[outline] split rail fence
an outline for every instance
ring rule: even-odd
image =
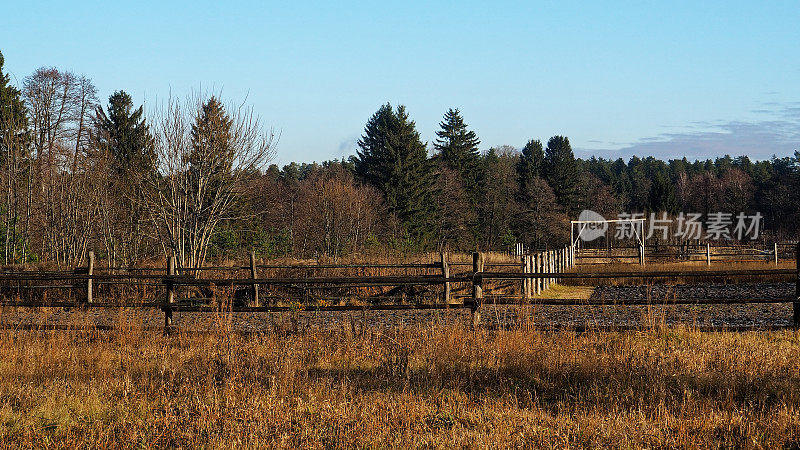
[[[83,308],[157,308],[163,310],[165,331],[173,328],[173,313],[177,311],[213,312],[223,309],[234,312],[272,312],[304,309],[321,311],[390,310],[469,308],[474,326],[480,322],[480,307],[485,304],[598,305],[612,303],[601,299],[548,298],[546,290],[553,284],[563,280],[633,279],[644,280],[663,280],[690,278],[734,279],[742,277],[793,277],[796,281],[796,296],[783,298],[703,298],[664,300],[673,304],[793,303],[793,325],[800,324],[800,242],[794,252],[798,265],[790,269],[649,271],[592,272],[580,270],[576,263],[578,255],[575,247],[567,247],[522,256],[520,262],[486,263],[484,253],[473,253],[471,262],[448,261],[448,255],[442,252],[439,262],[427,264],[258,265],[254,254],[250,253],[250,265],[229,267],[177,268],[175,257],[170,257],[161,273],[152,273],[159,269],[131,268],[95,268],[94,254],[90,251],[86,266],[68,272],[48,271],[0,272],[0,306],[32,308],[47,307]],[[328,304],[322,295],[309,295],[312,290],[331,291],[350,289],[401,287],[422,287],[435,292],[434,298],[423,295],[378,295],[360,298],[361,304]],[[275,269],[305,271],[386,269],[423,271],[427,273],[408,275],[310,276],[304,274],[276,277],[260,277],[259,272]],[[496,287],[503,283],[519,288],[520,294],[491,294],[490,282]],[[246,271],[246,277],[225,277],[203,278],[202,272]],[[112,290],[126,287],[137,289],[137,297],[130,300],[120,299]],[[613,305],[656,304],[648,299],[614,299]],[[284,289],[277,295],[266,295],[268,290]],[[190,290],[197,296],[179,297]],[[102,290],[108,291],[105,296],[96,295]],[[221,287],[224,291],[220,297],[216,294]],[[210,291],[212,297],[202,297]]]

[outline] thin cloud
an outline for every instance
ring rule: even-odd
[[[763,160],[776,156],[781,157],[793,155],[795,151],[800,151],[800,107],[796,107],[796,102],[782,104],[771,109],[763,108],[756,111],[772,117],[768,120],[750,122],[742,121],[732,121],[724,123],[713,124],[706,122],[695,122],[691,124],[698,127],[698,131],[667,133],[652,137],[647,137],[618,149],[603,149],[599,150],[581,149],[575,150],[578,156],[586,158],[593,156],[616,159],[620,157],[626,159],[634,155],[642,157],[653,156],[664,159],[682,158],[695,159],[715,158],[727,154],[734,156],[746,155],[753,159]],[[766,103],[762,106],[772,106]]]

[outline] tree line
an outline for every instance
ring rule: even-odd
[[[661,160],[653,157],[610,160],[576,158],[566,135],[528,141],[519,149],[506,145],[481,151],[479,139],[457,108],[445,112],[433,143],[423,142],[405,106],[382,105],[367,121],[356,154],[344,160],[267,166],[273,152],[272,136],[250,109],[225,103],[216,96],[195,95],[185,100],[171,99],[148,115],[123,91],[117,91],[101,106],[91,79],[53,68],[42,68],[25,78],[19,87],[11,84],[0,53],[0,175],[5,192],[0,201],[0,242],[4,264],[44,261],[62,265],[77,264],[91,248],[112,265],[129,264],[174,253],[182,266],[202,265],[209,258],[237,257],[249,250],[267,257],[339,256],[369,252],[414,252],[438,249],[461,250],[507,250],[520,241],[533,248],[560,245],[569,239],[569,220],[589,208],[611,219],[621,212],[763,213],[766,232],[776,239],[796,237],[800,214],[800,154],[762,161],[726,156],[707,161]]]

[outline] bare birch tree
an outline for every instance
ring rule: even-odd
[[[96,209],[94,199],[96,190],[92,183],[92,163],[88,155],[89,137],[89,128],[96,103],[96,89],[88,78],[53,68],[41,68],[24,80],[23,93],[30,115],[33,154],[29,161],[24,232],[31,235],[34,226],[38,228],[40,254],[60,264],[74,264],[84,257],[92,230],[91,226]]]
[[[157,173],[150,177],[145,199],[165,251],[172,251],[181,267],[198,267],[203,265],[211,238],[220,223],[239,218],[234,207],[249,177],[263,167],[273,155],[273,132],[263,129],[258,117],[254,115],[252,108],[241,105],[227,108],[214,96],[206,100],[196,94],[183,101],[171,98],[150,122],[153,129]]]

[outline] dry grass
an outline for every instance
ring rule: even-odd
[[[244,336],[230,333],[227,318],[220,317],[204,332],[184,332],[167,337],[147,332],[121,315],[114,332],[3,332],[0,341],[0,447],[14,447],[470,447],[796,447],[800,442],[800,336],[799,332],[702,333],[687,329],[654,329],[639,333],[547,333],[522,326],[510,330],[473,332],[459,327],[443,327],[316,331],[303,334],[276,333]]]

